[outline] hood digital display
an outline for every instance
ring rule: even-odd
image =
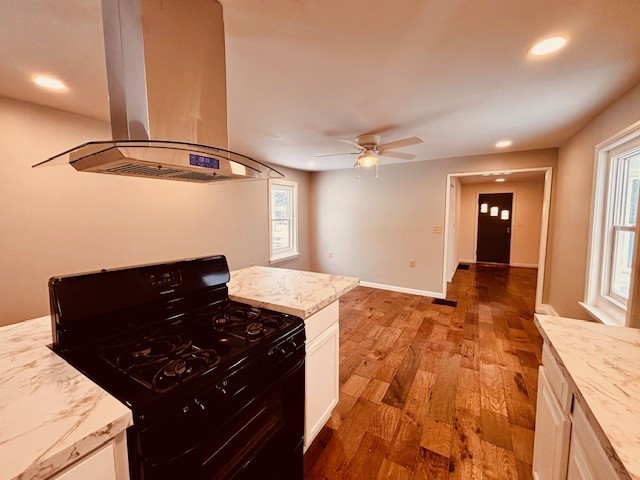
[[[190,165],[209,168],[214,169],[219,169],[219,159],[193,154],[189,154],[189,161]]]

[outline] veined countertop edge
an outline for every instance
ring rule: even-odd
[[[537,328],[544,340],[548,345],[552,354],[562,371],[569,384],[571,392],[576,395],[577,400],[583,408],[583,410],[590,424],[601,443],[608,458],[612,460],[612,464],[617,472],[624,477],[635,480],[640,480],[640,475],[631,473],[627,468],[614,447],[609,437],[594,412],[564,361],[561,354],[557,350],[553,341],[545,330],[543,323],[556,320],[560,318],[577,322],[582,322],[582,320],[564,318],[538,314],[534,314],[534,322]],[[609,327],[612,328],[623,328],[621,327]]]
[[[0,480],[44,479],[63,470],[80,458],[93,452],[125,430],[133,424],[132,413],[127,407],[81,373],[51,350],[51,321],[49,315],[0,328],[0,416]],[[22,419],[20,414],[25,408],[29,410]]]
[[[228,284],[230,299],[236,301],[297,316],[305,319],[332,303],[359,285],[359,278],[271,267],[252,266],[231,272],[231,280]]]

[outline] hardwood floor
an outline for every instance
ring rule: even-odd
[[[450,287],[448,299],[457,300],[457,307],[435,305],[430,298],[360,287],[341,298],[340,323],[340,400],[329,421],[305,456],[306,480],[361,479],[514,479],[527,480],[532,478],[531,473],[538,366],[540,362],[542,340],[533,323],[536,269],[473,266],[468,270],[458,270]]]

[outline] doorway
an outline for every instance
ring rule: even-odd
[[[511,251],[511,232],[513,197],[513,193],[494,193],[490,194],[482,193],[478,197],[477,220],[477,247],[476,254],[477,262],[488,263],[509,264]]]
[[[545,271],[553,167],[533,167],[528,168],[504,170],[474,171],[447,174],[445,205],[445,228],[442,288],[443,295],[446,299],[448,283],[452,279],[458,265],[465,265],[479,261],[477,254],[477,230],[478,226],[476,209],[482,205],[471,200],[470,217],[465,221],[466,216],[457,205],[465,204],[458,193],[466,188],[455,188],[471,183],[499,184],[504,187],[477,193],[505,193],[514,192],[509,185],[514,181],[529,181],[533,176],[543,180],[540,202],[536,208],[538,222],[536,226],[528,220],[529,216],[516,211],[525,207],[518,193],[512,195],[512,208],[509,214],[510,232],[512,238],[510,256],[506,263],[512,267],[537,268],[535,308],[537,312],[545,313],[547,306],[542,304],[542,294],[544,289]],[[528,252],[526,259],[522,258],[522,247],[526,247]],[[474,232],[462,231],[466,228],[472,228]],[[519,245],[514,249],[514,242]],[[449,234],[457,231],[457,235]]]

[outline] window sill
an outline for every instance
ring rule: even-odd
[[[292,254],[288,254],[284,256],[275,257],[270,259],[269,262],[270,265],[275,264],[289,260],[295,259],[299,257],[301,255],[298,253],[294,253]]]
[[[616,319],[602,310],[594,306],[587,304],[583,302],[578,302],[586,311],[589,315],[597,321],[604,324],[614,326],[624,326],[624,318],[622,322],[621,322]]]

